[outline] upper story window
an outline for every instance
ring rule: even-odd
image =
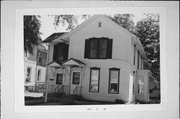
[[[41,77],[41,69],[38,69],[37,81],[40,81]]]
[[[143,71],[143,57],[141,55],[141,68]]]
[[[133,64],[135,65],[136,52],[136,45],[134,45],[134,53]]]
[[[31,67],[27,67],[26,76],[25,83],[30,83],[31,81]]]
[[[105,59],[112,58],[112,39],[106,38],[102,37],[104,38],[94,38],[86,39],[85,44],[85,51],[84,58],[95,59]]]
[[[60,62],[68,59],[68,51],[69,45],[64,43],[59,43],[54,45],[54,50],[53,61],[60,61]]]
[[[140,69],[140,52],[138,50],[137,62],[137,69]]]

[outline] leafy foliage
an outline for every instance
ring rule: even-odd
[[[114,22],[118,24],[132,33],[136,32],[135,31],[134,26],[134,22],[132,18],[135,16],[131,14],[116,14],[112,17],[110,17]]]
[[[158,82],[160,79],[160,52],[159,35],[159,15],[157,14],[146,14],[147,18],[144,19],[138,22],[136,26],[136,34],[139,38],[143,46],[145,51],[148,58],[148,61],[151,65],[150,69],[151,69],[153,75]]]
[[[54,15],[54,24],[55,28],[59,26],[59,24],[61,24],[65,26],[66,24],[67,26],[66,30],[71,30],[75,28],[78,24],[78,21],[76,16],[74,15]],[[85,20],[89,18],[91,16],[89,15],[83,14],[85,15],[81,15],[81,19],[84,19]]]
[[[38,21],[38,17],[41,17],[39,16],[24,16],[24,51],[27,53],[33,54],[33,50],[34,46],[37,46],[41,41],[40,34],[41,34],[39,30],[40,28],[40,24],[41,26],[39,19]]]

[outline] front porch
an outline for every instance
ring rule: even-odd
[[[81,95],[82,93],[82,81],[84,78],[84,72],[85,64],[77,59],[71,58],[63,62],[61,62],[53,61],[52,63],[48,64],[49,72],[50,72],[47,79],[47,87],[46,92],[49,93],[55,93],[58,95]]]

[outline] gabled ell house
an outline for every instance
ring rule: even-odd
[[[48,93],[63,93],[66,95],[81,95],[85,99],[89,100],[104,101],[108,101],[112,102],[117,99],[122,100],[127,103],[130,103],[136,100],[147,101],[149,100],[149,92],[148,87],[149,77],[151,74],[149,70],[145,70],[147,66],[147,58],[142,46],[140,42],[137,37],[128,31],[117,24],[107,17],[103,15],[94,15],[87,20],[71,31],[66,33],[55,33],[50,36],[42,42],[49,44],[48,53],[47,78],[48,90],[47,88]]]

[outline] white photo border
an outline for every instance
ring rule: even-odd
[[[14,50],[15,56],[15,102],[15,111],[16,113],[29,112],[88,112],[111,111],[163,111],[167,110],[167,87],[166,58],[166,8],[164,7],[93,7],[89,8],[48,8],[26,9],[16,9],[16,16],[15,37],[15,52]],[[158,13],[160,16],[160,85],[161,103],[159,104],[142,104],[138,105],[130,104],[124,105],[126,104],[114,105],[70,105],[64,106],[66,105],[60,106],[62,105],[50,106],[25,106],[24,103],[24,75],[20,75],[20,74],[24,74],[24,57],[23,30],[23,16],[26,15],[45,15],[58,14],[56,15],[63,14],[80,14],[78,15],[85,14],[118,14],[131,13],[133,14],[134,12],[143,13]]]

